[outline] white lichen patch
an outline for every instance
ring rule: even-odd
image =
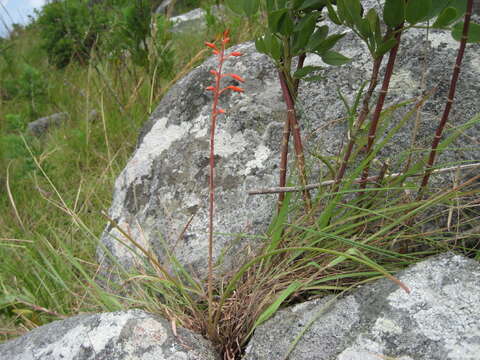
[[[185,122],[180,125],[170,125],[167,127],[168,118],[164,117],[157,120],[150,131],[145,136],[139,147],[121,175],[124,179],[125,184],[132,184],[135,180],[147,175],[151,174],[151,168],[154,159],[159,156],[162,152],[167,150],[177,140],[182,139],[189,130],[189,124]]]
[[[411,72],[407,69],[402,69],[398,71],[395,71],[394,75],[391,80],[390,85],[390,94],[397,94],[406,96],[411,97],[415,95],[420,85],[419,81],[417,81],[421,79],[414,79]]]
[[[224,130],[218,127],[216,132],[215,147],[215,154],[224,157],[228,157],[236,153],[240,153],[244,151],[247,145],[247,141],[242,133],[237,133],[233,135]]]
[[[378,318],[375,323],[375,324],[372,331],[377,332],[380,334],[386,333],[389,334],[401,334],[402,332],[402,328],[396,324],[393,320],[386,318]]]
[[[245,166],[244,175],[249,175],[251,170],[255,168],[257,168],[262,169],[264,166],[264,162],[268,159],[272,152],[269,148],[263,145],[261,145],[255,150],[254,159],[248,161],[246,165]]]
[[[431,43],[432,47],[435,49],[439,47],[440,46],[446,46],[446,48],[454,50],[457,50],[459,46],[459,42],[454,39],[449,31],[435,31],[429,35],[428,39]]]
[[[82,349],[91,348],[95,354],[103,351],[109,342],[118,337],[122,329],[130,318],[129,316],[119,316],[115,314],[110,314],[106,313],[99,317],[99,322],[94,329],[81,324],[69,330],[60,338],[56,341],[38,350],[32,350],[37,358],[43,358],[43,356],[53,359],[74,359],[77,354],[82,352]]]

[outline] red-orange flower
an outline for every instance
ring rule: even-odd
[[[240,82],[245,82],[245,80],[243,78],[236,74],[230,73],[222,75],[224,76],[228,76]]]
[[[211,86],[209,86],[205,89],[208,91],[214,91],[215,89],[215,87]]]
[[[206,42],[205,41],[205,45],[208,47],[213,48],[211,49],[216,49],[216,45],[214,43]]]
[[[229,89],[235,92],[243,92],[245,91],[241,88],[236,86],[231,85],[229,86],[228,86],[224,89]]]
[[[242,53],[235,51],[231,53],[230,52],[230,56],[242,56]]]

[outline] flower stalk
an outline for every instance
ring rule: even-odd
[[[209,324],[213,325],[213,314],[214,310],[213,301],[213,243],[214,221],[215,195],[215,133],[218,115],[225,113],[225,110],[219,107],[219,99],[222,94],[228,91],[239,92],[245,91],[237,86],[231,85],[221,88],[221,82],[222,78],[229,77],[239,82],[244,82],[245,80],[237,74],[229,73],[222,74],[224,62],[231,57],[242,56],[240,52],[233,52],[226,54],[226,47],[230,39],[228,29],[223,34],[220,49],[215,43],[206,42],[205,45],[212,49],[213,54],[217,56],[218,66],[216,70],[211,69],[210,73],[214,76],[214,85],[205,89],[213,93],[213,100],[211,114],[210,137],[209,172],[209,225],[208,248],[208,306]],[[208,330],[210,337],[215,338],[215,328],[210,325]]]

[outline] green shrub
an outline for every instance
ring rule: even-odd
[[[91,51],[97,47],[101,33],[108,28],[108,16],[106,12],[101,11],[100,5],[89,6],[87,1],[79,0],[64,0],[66,1],[50,3],[44,6],[39,14],[38,21],[41,31],[41,35],[43,39],[43,46],[48,54],[50,62],[59,68],[67,66],[72,60],[76,60],[83,64],[89,59]]]

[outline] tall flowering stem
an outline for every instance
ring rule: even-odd
[[[244,91],[241,87],[231,85],[221,88],[221,82],[222,78],[227,77],[231,78],[239,82],[244,82],[243,78],[236,74],[230,73],[222,74],[224,61],[230,57],[242,56],[242,54],[238,52],[225,53],[226,47],[229,42],[229,33],[227,29],[223,34],[220,49],[216,44],[207,42],[204,44],[208,47],[212,49],[213,54],[217,56],[218,66],[216,70],[213,69],[209,71],[214,77],[214,85],[205,89],[213,93],[213,101],[211,115],[210,138],[210,151],[209,162],[210,166],[209,177],[209,227],[208,250],[208,300],[209,324],[213,325],[213,245],[213,236],[214,226],[213,221],[214,217],[215,193],[215,184],[214,180],[215,172],[215,131],[218,116],[225,113],[225,110],[219,107],[219,99],[222,94],[227,91],[240,92]],[[215,330],[211,325],[208,331],[210,336],[215,337]]]

